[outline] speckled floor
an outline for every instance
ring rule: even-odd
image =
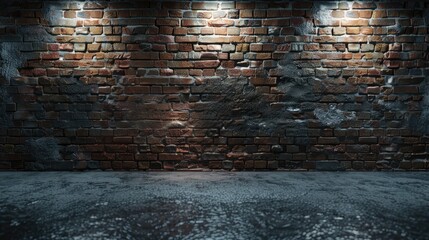
[[[429,239],[429,172],[385,172],[381,173],[333,172],[157,172],[150,173],[141,172],[0,172],[0,239],[277,239]]]

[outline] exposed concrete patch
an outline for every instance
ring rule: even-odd
[[[319,100],[321,96],[314,94],[313,89],[314,81],[318,81],[313,78],[309,78],[305,77],[306,78],[282,78],[278,83],[277,89],[283,92],[284,96],[283,98],[285,101],[298,103],[303,102],[311,102]]]
[[[27,140],[25,144],[31,157],[34,162],[30,168],[33,168],[37,170],[42,170],[49,169],[52,162],[57,161],[61,159],[60,151],[60,147],[58,144],[58,140],[52,137],[41,137],[43,138],[31,139]]]
[[[336,2],[330,2],[332,3],[326,2],[313,2],[313,7],[311,11],[316,25],[328,25],[331,23],[332,19],[332,9],[336,8],[338,3]]]
[[[26,61],[26,59],[20,50],[20,45],[21,47],[22,43],[10,42],[2,42],[4,43],[0,43],[0,47],[1,67],[0,71],[2,77],[4,77],[9,83],[12,78],[17,77],[19,76],[19,72],[18,69],[23,66],[23,65]]]
[[[423,99],[420,104],[421,108],[421,112],[420,116],[413,114],[410,115],[409,120],[409,127],[415,131],[421,133],[425,134],[429,134],[429,77],[426,77],[426,79],[419,88],[423,90],[421,90],[424,94]]]
[[[7,112],[7,104],[10,100],[10,97],[5,86],[0,86],[0,126],[7,126],[10,124],[10,120],[11,120],[9,115]]]
[[[57,25],[61,22],[59,22],[62,18],[63,17],[62,14],[63,3],[59,2],[57,3],[53,2],[49,2],[49,3],[44,4],[44,6],[42,9],[43,18],[46,20],[49,25]]]
[[[44,43],[55,42],[55,38],[51,35],[48,33],[47,28],[40,26],[25,26],[18,28],[18,33],[20,33],[23,37],[25,42],[37,42],[41,43],[42,42]]]
[[[292,114],[286,110],[287,106],[273,104],[276,101],[269,96],[261,92],[254,86],[248,82],[248,78],[226,78],[225,79],[217,78],[206,79],[206,83],[196,86],[192,89],[193,93],[199,93],[203,94],[203,102],[196,104],[191,113],[191,118],[190,127],[198,127],[199,119],[204,119],[208,121],[213,120],[213,124],[222,129],[246,133],[251,135],[259,132],[269,134],[280,130],[281,125],[292,119]],[[197,114],[197,119],[193,118]]]
[[[320,100],[320,96],[313,94],[313,83],[318,80],[313,77],[306,77],[302,76],[302,70],[294,62],[294,54],[287,54],[283,60],[279,61],[278,66],[281,72],[281,76],[277,84],[277,89],[284,93],[284,100],[291,102],[308,102]]]
[[[295,29],[297,34],[300,35],[308,35],[313,34],[315,33],[315,29],[314,24],[310,21],[305,21],[297,27]]]
[[[355,118],[355,112],[347,113],[337,108],[335,104],[330,104],[328,109],[326,109],[318,108],[314,110],[314,114],[317,119],[324,125],[330,127],[335,127],[339,126],[342,122],[346,120],[350,120]]]
[[[302,70],[298,68],[294,62],[294,57],[297,55],[290,53],[288,54],[286,54],[284,59],[280,60],[278,63],[278,69],[280,70],[281,74],[281,78],[284,79],[301,77],[302,73]],[[294,49],[293,49],[291,50],[298,51]],[[292,47],[294,46],[293,44]]]

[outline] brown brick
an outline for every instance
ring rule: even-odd
[[[352,7],[354,9],[374,9],[376,8],[376,4],[373,2],[365,2],[361,1],[363,2],[353,2]]]
[[[43,60],[55,60],[59,59],[59,53],[57,52],[51,52],[49,53],[42,53],[40,54],[40,58]]]
[[[346,34],[346,28],[344,27],[334,27],[333,30],[333,35],[342,35]]]
[[[240,18],[252,18],[253,16],[253,10],[241,10],[240,13]]]
[[[328,144],[335,145],[340,143],[341,142],[337,139],[339,138],[333,137],[319,137],[318,142],[320,144]]]
[[[192,5],[192,9],[197,10],[217,10],[218,8],[219,3],[215,2],[193,2]]]
[[[254,9],[255,7],[255,3],[253,2],[245,2],[239,1],[241,2],[236,2],[236,9],[241,10],[250,9]]]
[[[341,22],[341,26],[346,27],[365,26],[368,26],[369,24],[369,20],[363,19],[342,19]]]
[[[188,19],[184,19],[181,21],[181,25],[185,27],[196,27],[201,26],[199,27],[206,26],[207,26],[207,20],[196,20]]]
[[[161,26],[171,26],[176,27],[174,26],[179,26],[179,20],[177,19],[157,19],[156,21],[156,25]]]
[[[390,26],[395,25],[395,19],[380,18],[376,19],[378,18],[372,18],[374,19],[370,19],[369,24],[371,26]]]
[[[251,79],[250,77],[250,81],[253,85],[257,86],[266,85],[270,86],[276,85],[277,81],[277,80],[274,76],[273,78],[257,77],[252,77]]]
[[[346,148],[346,152],[355,153],[364,153],[369,152],[369,146],[367,145],[359,145],[355,144],[357,145],[347,145]]]
[[[175,38],[175,42],[180,43],[194,43],[198,42],[198,37],[196,36],[176,36]]]
[[[213,20],[209,20],[208,25],[214,27],[224,27],[233,26],[234,24],[234,20],[228,19],[215,19]]]
[[[397,94],[415,94],[419,93],[419,90],[417,86],[395,86],[394,89],[394,93]]]
[[[202,61],[195,61],[194,64],[194,68],[215,68],[219,66],[220,64],[221,63],[217,60],[204,60]]]
[[[72,18],[72,19],[76,18],[77,14],[76,16],[76,11],[64,11],[64,18]]]
[[[253,165],[255,169],[263,169],[267,168],[267,161],[261,160],[255,160],[254,163],[254,165]]]

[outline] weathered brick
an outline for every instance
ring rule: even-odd
[[[333,30],[333,35],[342,35],[346,34],[346,28],[344,27],[334,27]]]
[[[320,144],[329,144],[327,145],[334,144],[332,145],[338,144],[340,143],[339,139],[335,137],[319,137],[318,142]]]
[[[215,68],[219,66],[220,65],[220,61],[216,60],[205,60],[203,61],[195,61],[194,64],[194,68]]]
[[[196,36],[176,36],[175,38],[175,42],[180,43],[193,43],[198,42],[198,37]]]
[[[374,9],[376,8],[376,4],[373,2],[365,2],[361,1],[363,2],[353,2],[352,7],[354,9]]]
[[[266,85],[270,86],[276,85],[277,81],[278,80],[274,77],[269,78],[261,77],[252,77],[251,79],[250,77],[250,81],[253,85],[257,86]]]
[[[161,26],[171,26],[176,27],[174,26],[179,26],[179,20],[177,19],[157,19],[156,21],[156,25]]]
[[[369,145],[360,145],[357,144],[353,145],[346,145],[346,152],[355,153],[364,153],[369,152],[370,148],[369,149]]]
[[[368,26],[369,24],[369,20],[363,19],[342,19],[341,22],[341,26],[345,27],[349,27],[364,26]]]
[[[279,19],[267,19],[262,21],[262,25],[265,26],[289,26],[290,24],[290,19],[288,18],[281,18]]]
[[[395,25],[395,19],[390,19],[384,18],[376,19],[372,18],[374,19],[370,19],[369,24],[371,26],[390,26]]]
[[[187,19],[183,19],[181,22],[181,26],[186,27],[196,27],[201,26],[199,27],[206,26],[207,26],[207,20],[199,20]]]
[[[427,74],[426,44],[429,40],[422,11],[411,10],[409,3],[401,0],[391,3],[367,1],[322,3],[324,11],[330,14],[327,19],[313,11],[318,5],[311,1],[240,1],[82,2],[58,3],[59,18],[51,21],[41,17],[39,10],[46,6],[35,0],[14,13],[5,7],[0,23],[0,42],[16,45],[19,55],[26,59],[17,70],[21,77],[0,78],[10,97],[4,108],[13,127],[0,132],[0,150],[7,150],[12,159],[23,159],[15,149],[22,149],[23,136],[41,135],[38,127],[49,128],[58,137],[65,152],[72,148],[82,151],[102,169],[167,169],[195,167],[226,169],[258,169],[297,168],[321,170],[339,170],[343,168],[364,170],[397,167],[408,169],[429,169],[426,161],[403,158],[425,157],[427,141],[423,132],[406,122],[421,118],[425,89],[421,86]],[[315,109],[326,109],[326,114],[337,115],[343,120],[334,126],[323,123],[323,114],[314,115]],[[85,161],[78,161],[77,169],[89,168]],[[19,164],[5,161],[7,168],[19,168]],[[48,31],[48,35],[32,33],[35,28]],[[404,109],[398,112],[386,108],[403,105]],[[429,4],[417,3],[418,8],[425,9]],[[412,114],[404,119],[403,113]]]
[[[208,25],[214,27],[227,27],[232,26],[234,25],[234,21],[229,19],[216,19],[214,20],[209,20]]]
[[[394,89],[394,93],[397,94],[416,94],[420,91],[419,90],[417,86],[395,86]]]
[[[219,3],[217,2],[193,2],[192,5],[192,9],[197,10],[218,10]]]
[[[241,10],[250,9],[254,9],[255,7],[255,3],[253,2],[245,2],[239,1],[241,2],[236,2],[236,9]]]

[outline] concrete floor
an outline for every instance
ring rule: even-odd
[[[386,173],[326,172],[151,172],[0,172],[0,239],[277,239],[429,239],[429,172],[390,172]]]

